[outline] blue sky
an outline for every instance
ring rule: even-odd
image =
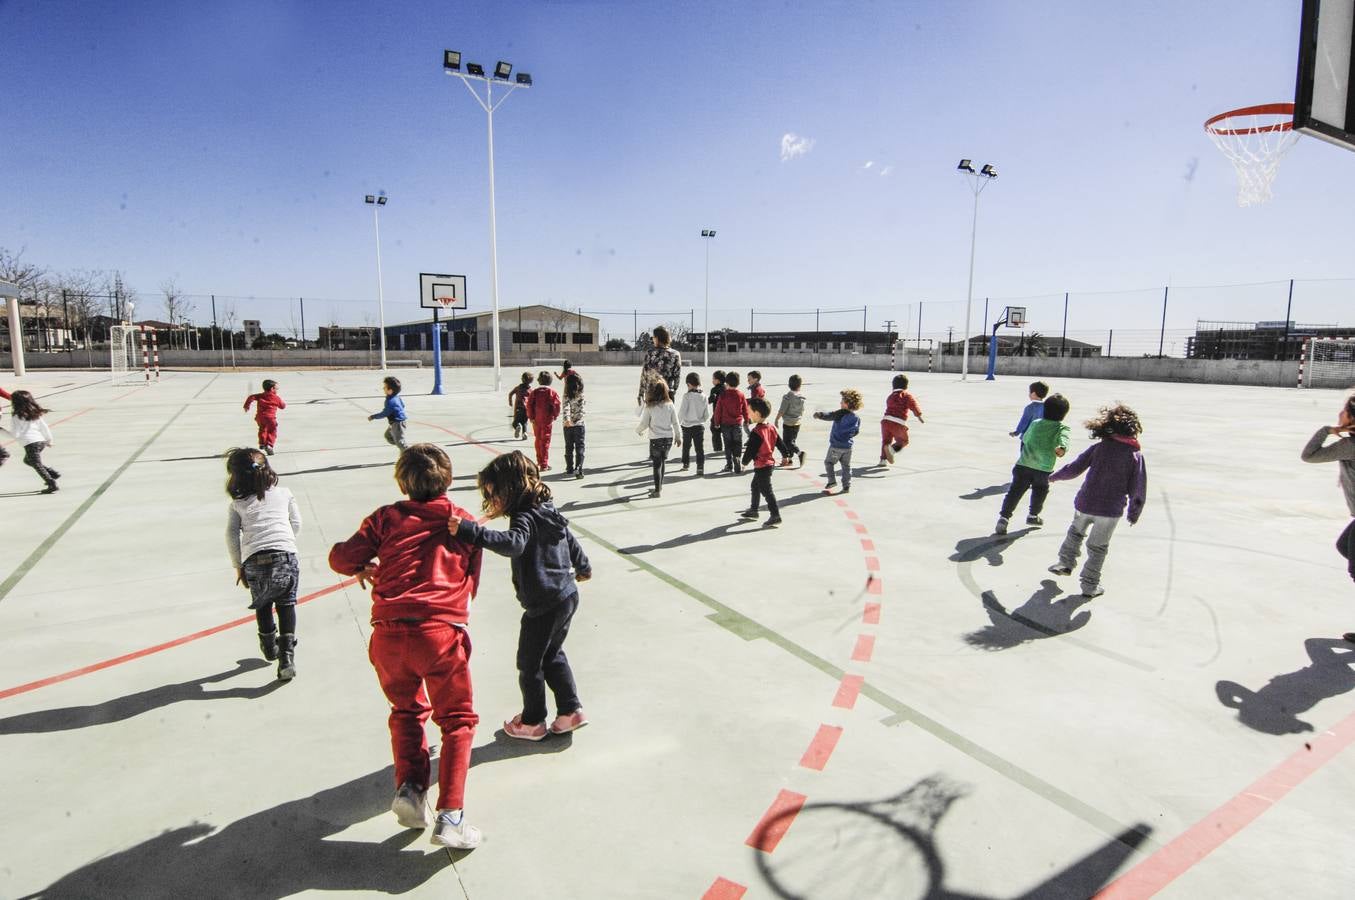
[[[439,64],[445,46],[487,65],[502,57],[535,77],[534,89],[511,96],[495,117],[501,304],[544,302],[590,310],[640,310],[640,322],[703,316],[703,228],[719,229],[711,254],[712,325],[746,326],[753,307],[760,327],[812,327],[813,317],[769,313],[866,306],[870,326],[924,316],[924,335],[963,325],[972,196],[953,166],[962,155],[997,165],[1001,176],[982,197],[975,296],[1024,297],[1038,331],[1059,332],[1063,290],[1073,291],[1069,331],[1156,329],[1163,285],[1173,284],[1168,326],[1187,327],[1198,318],[1281,319],[1287,284],[1193,291],[1189,286],[1305,279],[1296,292],[1295,319],[1333,321],[1351,312],[1349,278],[1355,156],[1307,138],[1285,160],[1270,205],[1237,208],[1233,171],[1200,129],[1208,115],[1241,105],[1293,99],[1299,2],[578,3],[140,2],[133,4],[0,0],[0,32],[7,36],[0,96],[8,140],[0,145],[0,245],[54,268],[123,269],[151,312],[158,283],[171,275],[192,294],[264,298],[307,297],[308,324],[375,317],[375,249],[366,192],[389,191],[382,227],[388,322],[414,318],[419,271],[466,273],[473,309],[489,305],[485,114]],[[289,300],[240,299],[240,314],[285,326]],[[860,327],[861,313],[824,316],[824,326]],[[629,336],[631,316],[607,315],[604,330]],[[785,135],[806,139],[807,152],[782,159]]]

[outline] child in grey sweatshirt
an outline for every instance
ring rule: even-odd
[[[1355,581],[1355,393],[1347,398],[1338,416],[1337,426],[1321,426],[1309,440],[1301,452],[1301,459],[1307,463],[1337,462],[1339,466],[1339,479],[1351,519],[1337,541],[1337,550],[1346,559],[1348,572]],[[1355,643],[1355,632],[1348,632],[1343,635],[1345,640]],[[1336,436],[1340,438],[1334,443],[1323,446],[1328,436]]]

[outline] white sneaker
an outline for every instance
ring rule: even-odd
[[[396,792],[391,804],[391,810],[402,827],[422,830],[430,824],[426,802],[427,790],[420,791],[408,782],[402,784]]]
[[[883,448],[883,457],[889,464],[893,464],[896,460],[896,455],[892,444],[886,444]]]
[[[463,810],[439,810],[434,830],[430,842],[434,845],[463,850],[470,850],[479,846],[482,836],[480,830],[468,823],[465,819]]]
[[[1093,599],[1097,597],[1101,596],[1105,593],[1105,589],[1099,585],[1090,585],[1082,584],[1082,595],[1089,599]]]

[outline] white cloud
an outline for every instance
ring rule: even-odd
[[[863,170],[869,170],[874,167],[875,164],[874,161],[867,161],[862,167]]]
[[[895,166],[891,165],[884,165],[880,170],[879,174],[883,177],[888,177],[892,172]]]
[[[781,137],[780,160],[784,162],[802,157],[809,153],[815,143],[814,139],[801,136],[788,132]]]

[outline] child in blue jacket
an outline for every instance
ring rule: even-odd
[[[386,398],[383,410],[368,417],[369,421],[385,418],[389,425],[384,435],[385,440],[403,452],[409,446],[405,436],[407,416],[402,398],[399,396],[402,386],[400,381],[391,375],[383,379],[383,388]]]
[[[830,413],[814,412],[814,418],[833,422],[825,464],[827,475],[827,482],[823,493],[831,494],[836,484],[834,468],[836,463],[840,467],[842,479],[842,494],[850,491],[851,469],[851,459],[854,437],[859,433],[860,419],[856,412],[863,407],[862,393],[853,389],[840,391],[841,401],[840,408]]]

